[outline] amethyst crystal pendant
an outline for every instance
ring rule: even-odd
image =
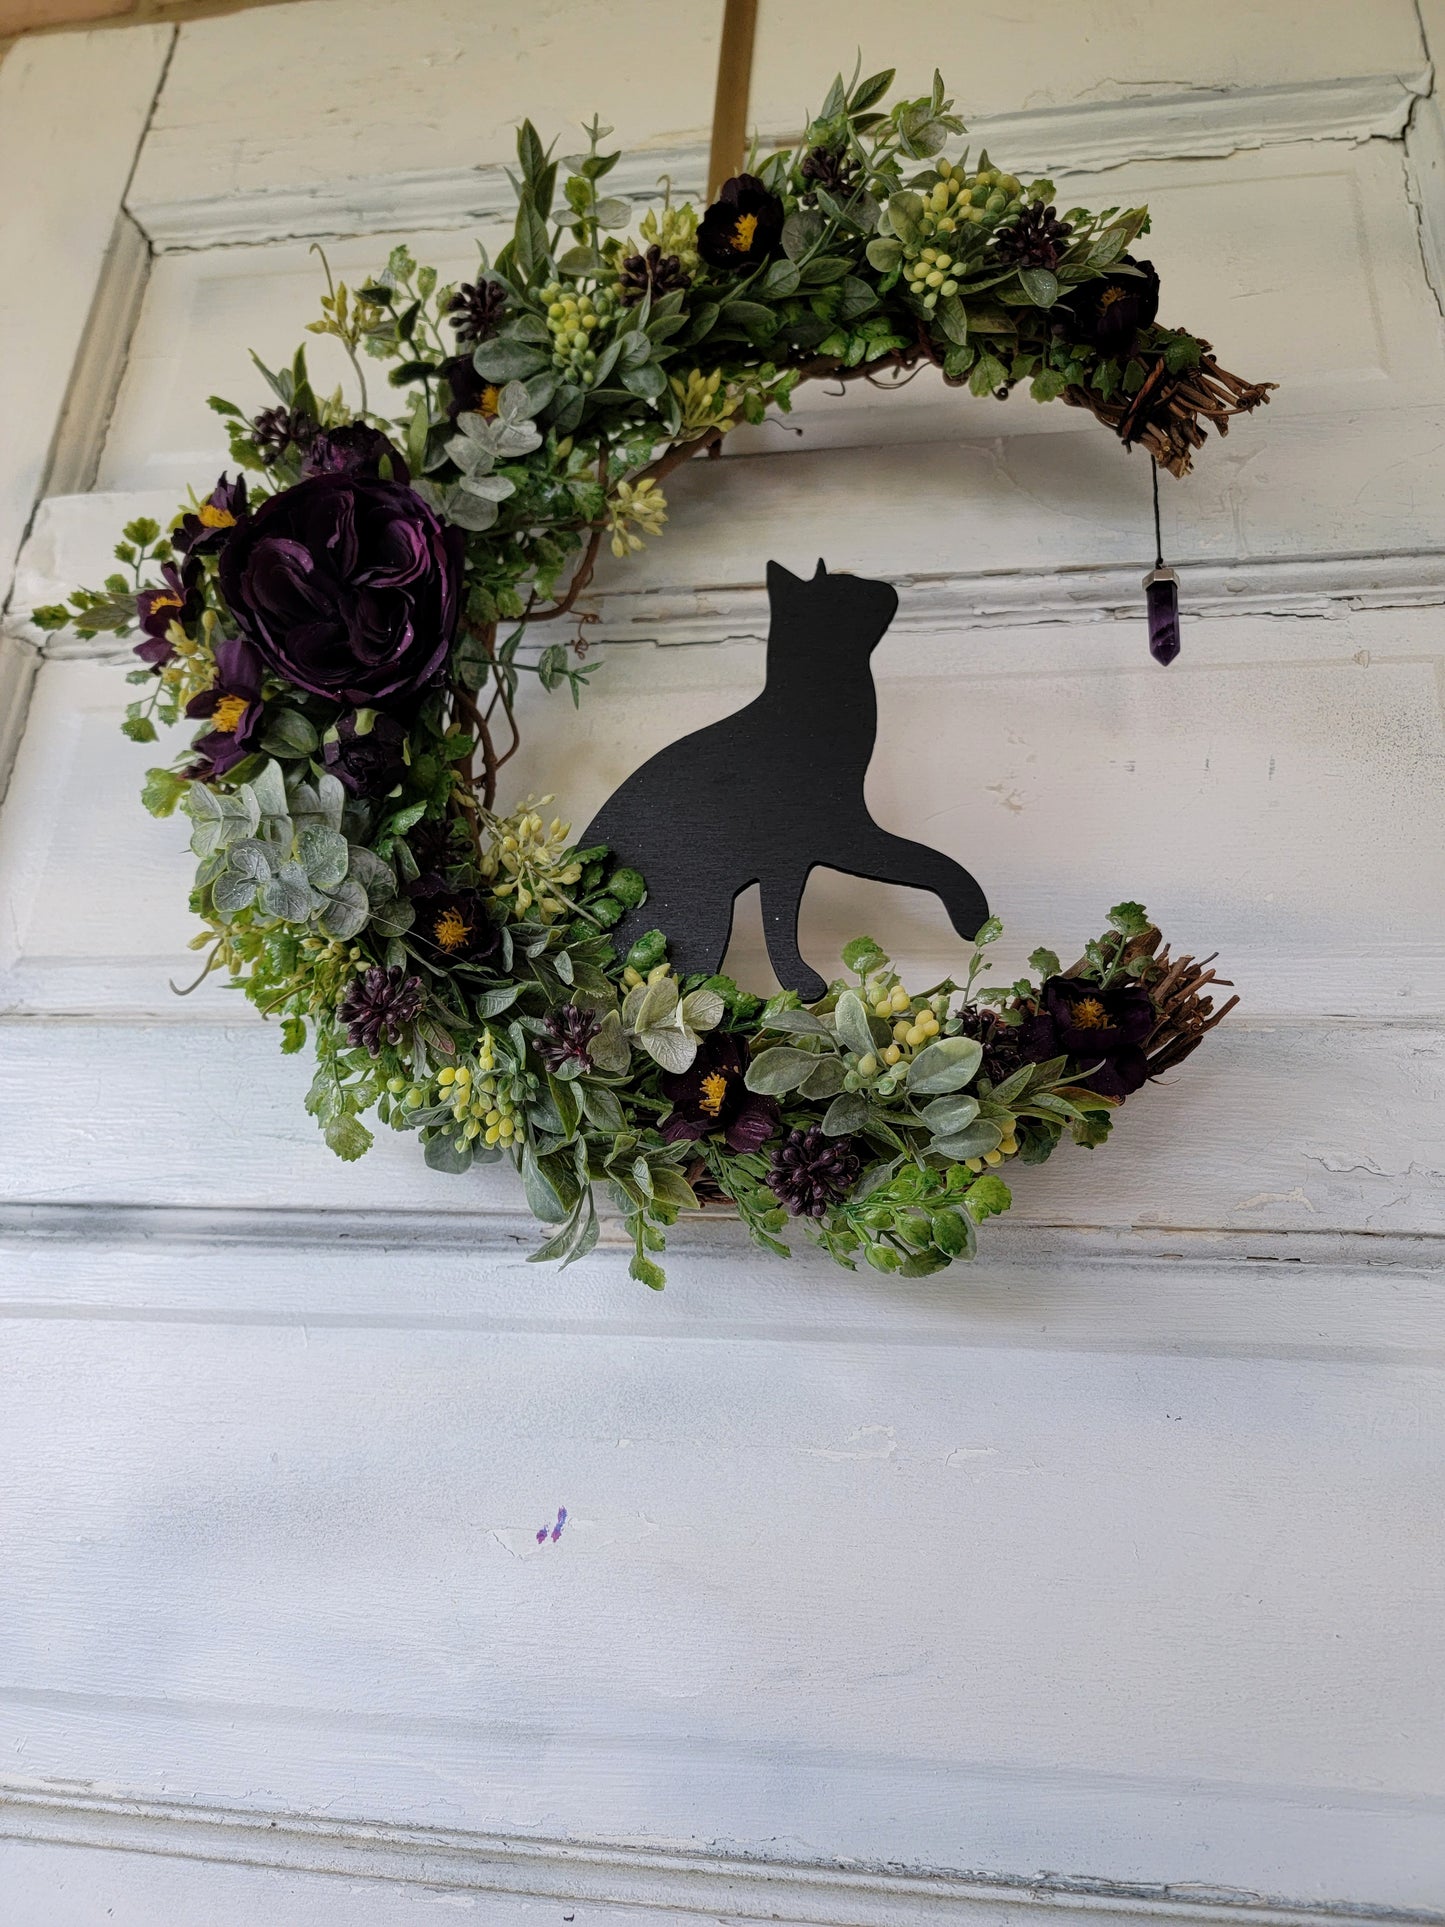
[[[1143,580],[1146,597],[1150,653],[1158,663],[1167,667],[1181,652],[1177,574],[1168,567],[1155,567]]]

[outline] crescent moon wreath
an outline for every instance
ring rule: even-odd
[[[514,236],[468,283],[447,287],[398,246],[377,278],[353,290],[331,279],[309,331],[341,342],[356,392],[316,393],[300,349],[258,414],[214,397],[237,467],[171,525],[132,521],[115,552],[122,572],[34,615],[40,628],[139,635],[125,732],[138,743],[188,719],[200,731],[142,790],[152,814],[190,816],[198,951],[280,1029],[282,1050],[316,1052],[308,1109],[343,1160],[373,1144],[364,1116],[419,1137],[428,1166],[449,1173],[510,1159],[548,1236],[535,1257],[575,1261],[598,1240],[597,1186],[608,1192],[633,1242],[632,1276],[657,1288],[665,1230],[685,1208],[727,1201],[771,1252],[795,1217],[837,1261],[915,1277],[975,1254],[977,1224],[1011,1204],[1006,1168],[1046,1160],[1063,1137],[1099,1146],[1121,1101],[1188,1055],[1235,1001],[1213,1008],[1209,963],[1169,955],[1141,905],[1124,901],[1069,968],[1045,948],[1008,988],[977,987],[999,929],[972,878],[951,860],[868,827],[897,851],[860,870],[935,887],[971,940],[954,979],[909,989],[878,942],[859,937],[826,984],[799,959],[794,984],[766,1002],[715,971],[717,958],[645,926],[648,879],[629,849],[575,845],[547,798],[498,813],[498,776],[518,747],[517,693],[524,675],[579,702],[590,674],[577,607],[604,541],[624,561],[663,529],[667,475],[820,378],[893,384],[925,363],[982,398],[1016,389],[1083,409],[1171,474],[1270,390],[1221,370],[1204,340],[1158,323],[1159,278],[1132,250],[1150,226],[1147,209],[1057,210],[1053,186],[944,149],[965,131],[936,75],[930,94],[883,107],[893,74],[835,84],[798,146],[758,156],[703,210],[671,198],[645,209],[607,192],[609,129],[593,122],[584,151],[559,159],[522,123]],[[772,862],[734,835],[724,789],[692,874],[654,837],[653,857],[698,910]],[[823,570],[814,585],[772,575],[774,646],[783,644],[778,588],[845,593],[882,634],[893,591]],[[1165,662],[1178,648],[1171,576],[1150,576],[1150,643]],[[828,796],[809,807],[808,851],[831,852]],[[539,625],[572,614],[577,641],[536,646]],[[726,844],[733,874],[712,873],[706,851]],[[380,406],[366,377],[385,368]]]

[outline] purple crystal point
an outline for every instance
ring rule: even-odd
[[[1166,666],[1178,656],[1181,644],[1180,639],[1178,596],[1178,580],[1174,570],[1167,568],[1155,568],[1143,580],[1146,596],[1150,653],[1156,661]]]

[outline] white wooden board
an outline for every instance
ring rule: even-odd
[[[581,712],[535,694],[514,790],[556,788],[579,826],[618,778],[669,737],[742,705],[761,677],[762,561],[837,561],[899,582],[904,606],[882,650],[874,812],[975,867],[1008,924],[1000,975],[1041,940],[1071,954],[1117,897],[1139,895],[1187,948],[1221,948],[1246,1006],[1167,1087],[1130,1100],[1110,1148],[1019,1173],[1013,1218],[987,1227],[978,1265],[914,1284],[761,1257],[731,1224],[679,1225],[661,1298],[628,1281],[618,1232],[565,1275],[525,1263],[534,1232],[502,1173],[443,1179],[392,1133],[355,1168],[332,1159],[300,1106],[307,1068],[218,987],[178,1001],[165,984],[189,965],[185,824],[150,822],[133,800],[148,753],[114,731],[127,691],[106,644],[46,643],[0,831],[0,1890],[3,1927],[411,1926],[442,1908],[506,1926],[771,1919],[829,1927],[1158,1921],[1318,1926],[1339,1903],[1417,1918],[1445,1896],[1445,1754],[1440,1690],[1445,1042],[1442,366],[1430,57],[1413,7],[1075,9],[1047,0],[1020,17],[835,6],[823,49],[810,11],[763,0],[752,119],[789,130],[841,61],[946,72],[995,155],[1057,170],[1062,200],[1152,204],[1167,317],[1202,328],[1229,366],[1285,385],[1164,497],[1166,548],[1184,565],[1185,655],[1168,673],[1148,662],[1136,602],[1150,546],[1147,469],[1073,411],[974,402],[921,379],[901,395],[804,393],[794,425],[738,434],[722,460],[671,479],[667,538],[597,578],[596,683]],[[527,13],[448,0],[314,0],[184,25],[142,142],[170,30],[38,42],[0,143],[44,188],[1,212],[60,296],[9,366],[25,440],[9,513],[19,540],[121,200],[136,224],[108,279],[117,350],[151,244],[158,249],[100,461],[103,496],[58,499],[36,516],[0,646],[0,765],[42,644],[27,609],[103,572],[118,523],[211,483],[225,452],[206,394],[263,400],[245,349],[280,360],[315,307],[314,235],[354,283],[403,235],[452,275],[495,239],[517,115],[557,132],[596,108],[640,154],[614,181],[636,199],[702,172],[721,4],[547,0]],[[883,887],[817,879],[803,945],[823,963],[859,928],[892,935],[909,971],[935,978],[960,955],[932,904]],[[119,353],[73,383],[58,486],[82,488]],[[765,987],[755,908],[745,904],[731,966]],[[319,379],[346,372],[312,337]]]

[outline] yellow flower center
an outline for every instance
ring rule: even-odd
[[[461,915],[455,907],[449,907],[436,918],[433,932],[435,940],[440,947],[449,953],[461,947],[471,934],[471,926]]]
[[[730,239],[731,246],[740,254],[745,254],[752,246],[759,218],[753,214],[742,214],[736,221]]]
[[[1088,998],[1081,1000],[1072,1007],[1072,1021],[1078,1027],[1087,1029],[1107,1026],[1108,1018],[1105,1008],[1098,999]]]
[[[209,502],[201,504],[198,513],[198,518],[204,526],[213,529],[229,528],[236,526],[236,518],[232,513]]]
[[[714,1119],[718,1118],[727,1093],[728,1081],[725,1075],[720,1072],[712,1072],[702,1079],[700,1107],[707,1116]]]
[[[245,697],[234,694],[227,694],[221,697],[212,716],[212,728],[217,732],[231,734],[236,731],[249,705]]]
[[[1123,298],[1125,290],[1117,286],[1111,286],[1104,291],[1100,298],[1100,308],[1110,306]]]
[[[498,413],[500,397],[500,388],[493,384],[489,384],[482,390],[477,411],[486,419],[494,419]]]
[[[182,599],[168,592],[155,595],[149,606],[149,611],[152,615],[158,610],[166,608],[182,608]]]

